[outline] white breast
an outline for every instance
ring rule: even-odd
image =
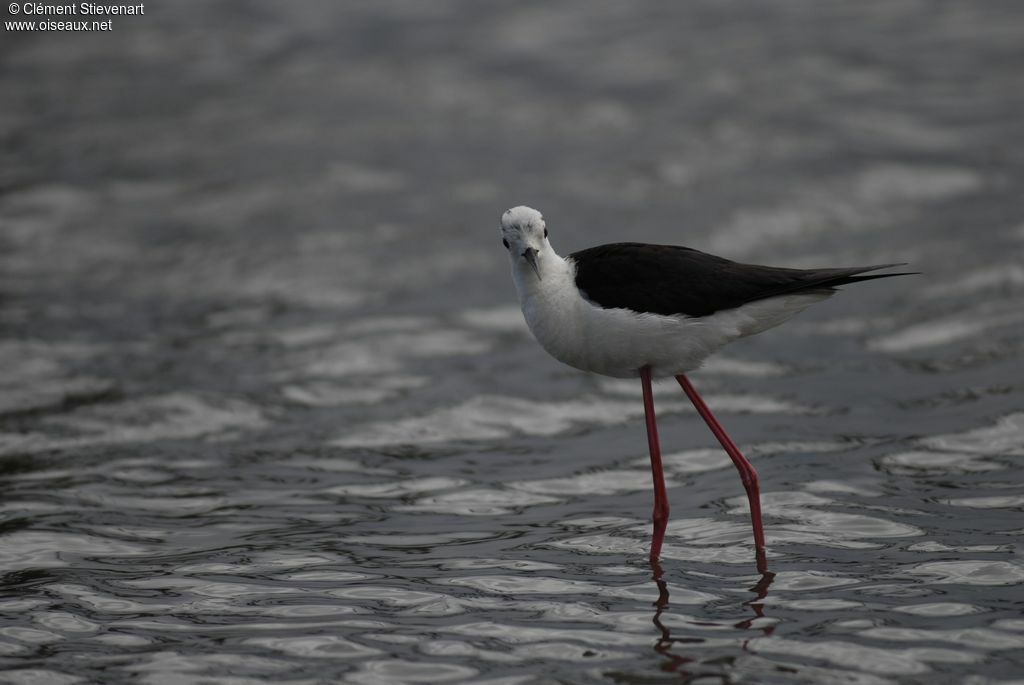
[[[636,377],[640,368],[650,365],[655,377],[678,375],[698,368],[707,356],[735,339],[761,331],[781,323],[806,307],[829,296],[832,291],[813,291],[761,300],[703,317],[671,316],[638,313],[624,309],[604,309],[586,300],[575,284],[575,271],[572,263],[550,251],[541,255],[541,281],[530,271],[513,267],[513,274],[525,319],[533,334],[546,351],[561,362],[582,370],[614,377]]]

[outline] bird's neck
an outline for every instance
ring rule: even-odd
[[[545,250],[537,254],[537,261],[541,279],[524,260],[515,260],[512,271],[525,321],[533,334],[543,347],[554,357],[569,364],[578,366],[578,351],[582,345],[580,337],[586,326],[583,320],[585,304],[575,284],[575,266],[572,260],[560,257],[547,245]]]
[[[537,255],[537,262],[540,278],[529,265],[522,260],[516,260],[512,270],[514,280],[520,300],[524,304],[530,300],[547,299],[554,293],[564,291],[573,281],[573,270],[571,265],[568,261],[557,254],[548,244]]]

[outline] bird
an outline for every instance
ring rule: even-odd
[[[653,400],[652,378],[674,377],[736,467],[749,502],[757,571],[768,574],[758,475],[708,407],[687,376],[709,356],[732,341],[776,327],[809,306],[831,297],[841,285],[916,273],[871,273],[904,263],[842,268],[801,269],[744,264],[687,247],[629,242],[598,245],[561,257],[550,245],[548,228],[541,212],[525,205],[506,210],[500,220],[501,239],[511,264],[512,276],[526,323],[536,340],[556,360],[581,370],[613,378],[640,378],[654,489],[653,528],[649,560],[658,563],[670,514]]]

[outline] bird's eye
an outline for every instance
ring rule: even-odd
[[[506,249],[510,248],[509,247],[509,244],[507,240],[503,238],[502,241],[503,244]]]
[[[544,238],[546,239],[548,236],[548,230],[545,226],[544,233]]]

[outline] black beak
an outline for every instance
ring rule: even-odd
[[[522,255],[531,266],[538,277],[540,281],[542,278],[537,261],[537,257],[538,251],[533,247],[525,249]]]

